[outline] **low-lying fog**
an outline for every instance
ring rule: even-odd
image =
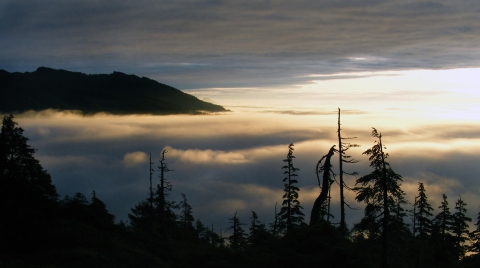
[[[228,229],[228,219],[237,212],[242,222],[247,223],[253,209],[262,223],[273,222],[275,202],[280,208],[283,192],[283,167],[290,143],[294,143],[294,165],[299,168],[299,198],[308,222],[311,207],[319,192],[314,166],[332,145],[337,145],[337,107],[342,108],[342,136],[358,138],[349,141],[362,145],[348,151],[359,163],[346,165],[346,171],[357,171],[361,177],[371,171],[367,157],[361,153],[373,145],[374,138],[370,136],[372,126],[382,133],[392,168],[405,179],[401,187],[407,194],[407,200],[413,203],[419,181],[424,182],[429,200],[437,215],[442,193],[447,194],[452,212],[459,194],[467,204],[468,216],[475,219],[479,209],[480,183],[480,122],[476,113],[479,95],[464,84],[431,79],[432,85],[420,82],[430,76],[424,73],[413,79],[417,72],[362,77],[355,79],[317,81],[290,91],[286,90],[224,89],[200,89],[190,92],[201,98],[207,98],[225,106],[233,112],[211,115],[180,115],[164,116],[142,115],[118,116],[103,114],[84,116],[74,113],[49,111],[14,115],[32,147],[38,149],[35,155],[52,176],[60,196],[82,192],[90,199],[93,189],[118,220],[126,220],[131,207],[148,197],[149,177],[149,153],[156,171],[161,151],[167,149],[166,162],[172,171],[165,175],[173,186],[169,199],[179,201],[183,192],[193,208],[194,216],[208,226],[213,223],[216,230]],[[347,210],[347,221],[350,228],[363,214],[363,205],[355,202],[355,194],[347,190],[346,203],[360,210]],[[338,184],[334,184],[332,190],[332,214],[339,220]],[[347,186],[354,187],[355,177],[346,177]],[[334,156],[334,169],[338,168],[338,156]],[[437,71],[443,79],[449,76]],[[408,86],[417,81],[415,89]],[[157,171],[154,177],[158,182]]]

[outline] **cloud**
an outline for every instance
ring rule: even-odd
[[[34,1],[12,1],[2,1],[0,8],[0,32],[2,36],[0,58],[4,68],[10,71],[31,71],[42,65],[92,73],[110,73],[115,70],[150,77],[181,88],[283,85],[304,84],[309,82],[308,75],[313,73],[328,74],[343,72],[416,69],[440,69],[478,66],[480,30],[477,26],[479,5],[477,1],[443,1],[439,3],[400,0],[388,1],[363,1],[359,3],[329,0],[318,3],[303,2],[294,4],[286,0],[256,1],[246,4],[233,1],[187,1],[129,2],[63,1],[53,0],[41,5]]]
[[[266,113],[286,114],[295,115],[331,115],[338,114],[338,111],[319,111],[309,110],[305,111],[299,110],[267,110],[261,112]],[[353,110],[342,110],[341,113],[345,115],[346,114],[363,114],[367,113],[365,111]]]
[[[32,147],[38,149],[36,156],[51,175],[60,195],[71,195],[79,191],[87,195],[94,190],[107,205],[108,209],[120,219],[126,220],[131,207],[148,197],[149,179],[148,155],[151,151],[154,164],[153,182],[158,183],[158,163],[162,149],[167,149],[166,162],[172,171],[165,175],[174,187],[168,199],[180,201],[180,194],[185,193],[193,208],[194,215],[207,224],[214,223],[215,228],[228,228],[228,220],[236,211],[245,223],[253,210],[257,212],[262,222],[272,223],[275,203],[280,207],[283,193],[283,167],[288,150],[288,144],[294,143],[294,164],[299,170],[300,201],[308,220],[311,207],[319,192],[314,169],[317,162],[337,140],[337,120],[336,111],[318,110],[326,114],[321,116],[262,113],[260,108],[257,113],[234,113],[218,116],[122,116],[102,115],[87,117],[68,113],[38,114],[24,114],[15,117]],[[408,200],[412,202],[420,181],[425,183],[428,196],[434,208],[438,207],[442,193],[447,193],[451,206],[460,194],[469,205],[469,218],[477,212],[475,197],[480,195],[480,190],[476,177],[480,173],[477,140],[477,125],[474,121],[469,123],[427,122],[400,124],[391,120],[389,115],[377,115],[370,113],[357,114],[354,110],[342,117],[342,132],[344,136],[357,136],[352,142],[362,144],[361,148],[353,148],[347,152],[361,162],[344,166],[348,172],[356,171],[362,176],[372,172],[367,157],[361,153],[373,145],[370,124],[377,123],[390,156],[388,160],[395,171],[404,177],[402,187],[408,195]],[[346,202],[357,210],[347,210],[347,219],[351,227],[363,214],[363,204],[355,203],[355,193],[346,191]],[[334,184],[332,190],[332,212],[338,219],[339,211],[338,185]],[[349,187],[354,187],[356,178],[348,176],[344,179]],[[337,168],[336,160],[331,163]]]
[[[149,158],[148,158],[147,154],[143,152],[138,151],[136,152],[126,153],[124,156],[123,160],[124,164],[128,167],[133,166],[147,162]]]
[[[240,164],[244,163],[249,162],[246,156],[241,153],[235,152],[229,152],[221,151],[192,149],[186,150],[179,150],[169,147],[164,148],[169,152],[169,156],[176,158],[180,161],[189,164]]]
[[[69,155],[58,157],[59,156],[45,155],[40,154],[35,156],[39,159],[40,159],[42,164],[44,165],[51,166],[55,166],[68,164],[83,165],[95,165],[95,161],[94,160],[84,156]]]

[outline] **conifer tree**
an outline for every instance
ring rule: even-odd
[[[206,227],[198,218],[195,225],[195,229],[197,234],[197,238],[201,241],[206,241],[207,236],[206,235],[207,228]]]
[[[193,225],[194,219],[192,211],[192,207],[188,204],[186,196],[182,192],[182,201],[180,201],[179,206],[181,210],[181,214],[179,217],[179,219],[183,232],[186,233],[193,230]]]
[[[357,193],[356,200],[367,204],[365,208],[365,218],[361,221],[375,221],[379,218],[381,225],[382,250],[381,257],[381,267],[388,267],[388,237],[389,231],[388,227],[391,219],[391,211],[398,210],[397,205],[404,202],[404,193],[399,186],[402,180],[402,176],[394,172],[390,165],[386,160],[389,155],[382,150],[386,148],[382,142],[382,136],[374,127],[372,131],[372,136],[379,139],[375,141],[374,147],[362,153],[369,156],[370,165],[374,170],[369,174],[361,177],[357,179],[356,184],[361,186],[353,189]]]
[[[219,235],[215,232],[213,222],[210,229],[207,228],[205,232],[205,237],[206,242],[210,244],[214,247],[222,247],[224,244],[224,239],[221,235],[221,230]]]
[[[260,221],[258,221],[258,217],[255,211],[252,211],[252,216],[250,218],[251,221],[249,222],[251,223],[249,228],[250,234],[250,236],[255,236],[259,230],[259,229],[261,225]]]
[[[99,199],[96,195],[95,191],[93,191],[92,194],[93,195],[90,204],[88,205],[92,215],[93,215],[93,222],[96,227],[103,228],[107,228],[113,226],[115,218],[115,216],[108,211],[104,202]]]
[[[447,238],[453,230],[454,220],[453,216],[450,211],[448,204],[447,197],[444,193],[441,198],[443,198],[440,206],[438,207],[441,211],[436,215],[434,219],[434,223],[439,232],[443,241],[447,240]]]
[[[290,144],[288,153],[287,158],[283,160],[286,164],[281,168],[286,170],[284,172],[285,178],[283,179],[284,185],[284,192],[282,205],[281,209],[279,213],[279,224],[280,230],[284,230],[288,235],[292,232],[294,228],[298,226],[302,223],[304,219],[304,215],[302,211],[303,208],[298,200],[299,194],[297,192],[301,190],[295,185],[299,182],[294,178],[298,176],[296,173],[299,169],[294,167],[293,162],[294,157],[293,153],[294,147],[293,149],[294,144]]]
[[[89,210],[89,203],[87,199],[83,193],[77,192],[71,197],[67,195],[64,198],[61,202],[63,208],[62,215],[65,218],[77,221],[79,222],[90,223],[91,220]]]
[[[471,252],[480,253],[480,211],[477,215],[477,222],[475,223],[476,229],[470,233],[470,236],[471,244],[469,248],[469,249]]]
[[[455,236],[456,240],[456,245],[458,252],[460,258],[465,256],[466,251],[467,247],[465,246],[465,242],[467,242],[469,238],[469,226],[467,222],[471,222],[473,220],[466,216],[467,209],[466,208],[466,203],[462,200],[460,196],[456,203],[455,210],[457,211],[453,215],[454,223],[453,228],[453,232]]]
[[[277,202],[275,203],[274,216],[274,222],[269,224],[269,227],[270,231],[273,236],[277,236],[278,234],[279,226],[279,222],[277,210]]]
[[[435,242],[434,246],[437,253],[437,258],[447,265],[452,265],[458,261],[460,253],[457,244],[456,238],[453,232],[455,223],[454,217],[451,213],[449,207],[447,196],[443,193],[441,205],[439,206],[440,212],[435,216],[433,220],[432,237],[434,242]]]
[[[10,199],[16,197],[11,195],[22,196],[27,199],[37,198],[38,203],[40,199],[57,201],[58,194],[55,187],[52,183],[50,175],[45,171],[33,154],[37,151],[27,144],[29,139],[23,135],[24,130],[16,125],[19,125],[13,120],[14,116],[10,114],[3,117],[0,135],[0,177],[4,186],[0,187],[5,192],[1,192],[0,198],[6,198],[6,202]]]
[[[249,232],[248,240],[249,244],[253,246],[257,246],[263,239],[267,237],[268,233],[265,224],[261,223],[258,219],[256,212],[252,211],[252,215],[250,218],[250,225],[249,229],[250,233]]]
[[[430,211],[434,210],[428,202],[425,188],[423,183],[419,182],[418,190],[419,194],[414,205],[416,208],[416,212],[414,216],[416,220],[417,227],[415,228],[414,232],[418,232],[420,239],[424,240],[428,234],[432,232],[432,222],[429,218],[434,215]]]
[[[132,226],[136,228],[147,230],[162,235],[171,235],[173,230],[176,226],[176,216],[172,209],[178,208],[174,202],[167,201],[166,198],[171,190],[172,186],[165,177],[165,173],[172,170],[169,170],[165,162],[165,155],[167,151],[163,149],[159,167],[160,175],[159,173],[160,182],[156,187],[154,194],[153,201],[151,198],[151,191],[147,200],[142,201],[133,208],[131,209],[132,213],[128,215]],[[151,173],[151,167],[150,169],[150,175]]]
[[[50,220],[58,215],[59,206],[57,193],[50,176],[37,159],[33,156],[36,150],[28,144],[28,138],[23,135],[24,130],[13,120],[14,116],[10,114],[3,117],[0,133],[0,209],[1,213],[0,228],[0,250],[5,256],[10,251],[20,250],[24,251],[28,249],[37,250],[45,243],[49,241],[41,236],[47,232],[46,226],[51,227]]]
[[[130,225],[135,229],[137,229],[151,232],[157,224],[155,221],[156,217],[153,213],[149,199],[141,201],[137,204],[131,209],[131,213],[128,213],[128,217],[130,221]]]
[[[231,225],[229,229],[233,230],[232,231],[232,235],[229,237],[230,247],[233,249],[243,249],[245,245],[246,241],[246,236],[245,232],[241,226],[246,224],[241,223],[238,217],[236,212],[233,217],[229,219]]]

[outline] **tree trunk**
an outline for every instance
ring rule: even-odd
[[[333,145],[326,156],[326,161],[325,159],[323,174],[322,189],[320,194],[315,201],[311,212],[310,222],[309,225],[312,226],[319,222],[319,216],[321,207],[323,203],[327,199],[330,181],[331,164],[330,163],[331,157],[334,155],[335,149]],[[317,166],[317,177],[318,175],[318,164]]]
[[[338,108],[338,127],[337,134],[338,132],[339,154],[339,173],[340,195],[340,231],[342,235],[345,235],[346,231],[345,214],[345,209],[344,192],[343,171],[343,151],[341,134],[340,123],[340,108]]]
[[[381,267],[386,268],[388,267],[388,224],[389,220],[388,199],[388,193],[387,176],[387,172],[386,168],[384,155],[383,151],[383,147],[381,139],[381,133],[379,136],[380,149],[382,158],[383,172],[383,197],[384,217],[383,221],[382,240],[382,255],[381,259],[382,263]]]

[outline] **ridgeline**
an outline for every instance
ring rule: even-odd
[[[92,114],[102,112],[113,114],[197,114],[207,112],[222,112],[227,111],[224,107],[203,101],[193,96],[174,88],[145,77],[140,77],[117,72],[110,74],[87,74],[43,67],[39,67],[36,71],[21,73],[17,72],[11,73],[0,69],[0,113],[18,113],[30,110],[38,111],[47,109],[64,110],[77,110],[85,114]]]

